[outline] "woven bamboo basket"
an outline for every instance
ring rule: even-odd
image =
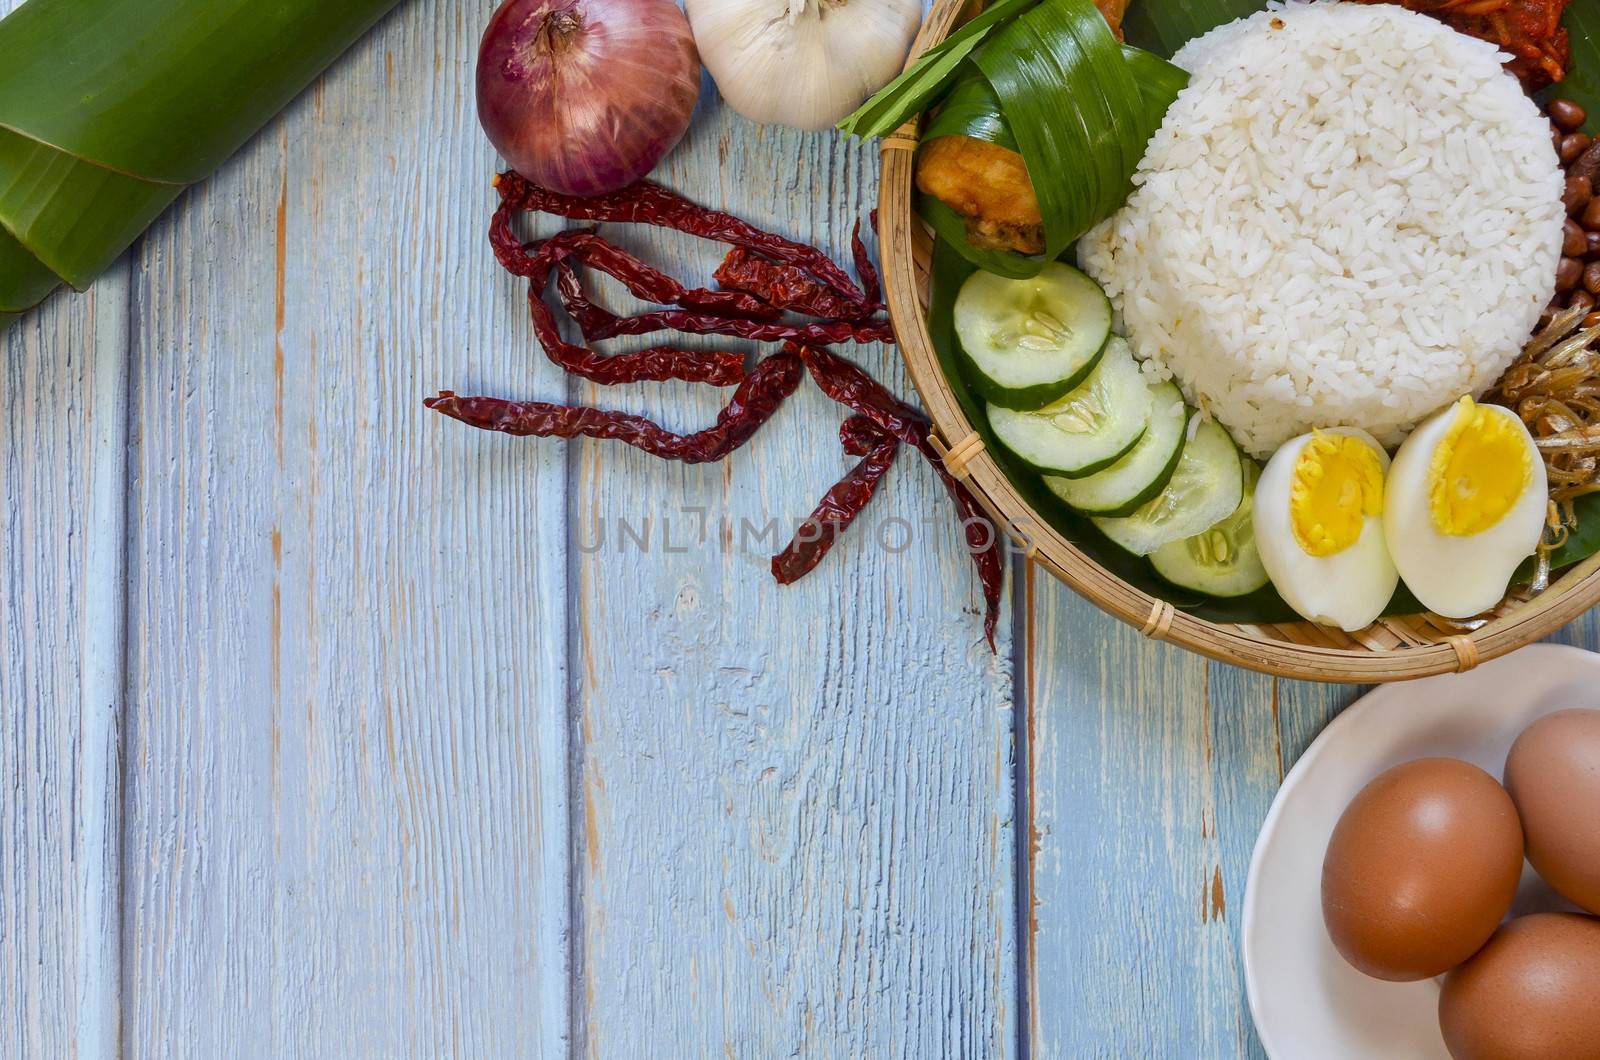
[[[939,363],[927,326],[932,235],[913,210],[913,162],[918,141],[916,127],[909,125],[883,140],[880,203],[881,244],[887,300],[902,352],[916,388],[935,425],[936,442],[951,473],[964,480],[1000,525],[1033,527],[1024,545],[1029,558],[1098,606],[1148,636],[1177,644],[1215,659],[1278,676],[1330,682],[1381,683],[1463,671],[1548,636],[1600,602],[1600,554],[1577,565],[1536,596],[1514,593],[1487,615],[1465,624],[1431,614],[1380,621],[1354,634],[1312,624],[1234,625],[1206,621],[1178,610],[1117,578],[1052,528],[1015,489],[987,452],[959,405]],[[968,0],[938,0],[913,47],[911,61],[942,40],[973,6]]]

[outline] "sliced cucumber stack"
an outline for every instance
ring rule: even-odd
[[[1009,279],[981,271],[973,274],[961,288],[953,308],[954,328],[975,388],[991,405],[1020,410],[1038,410],[1069,393],[1086,378],[1101,356],[1112,331],[1111,304],[1101,288],[1080,271],[1059,263],[1051,263],[1032,279]]]
[[[987,414],[996,438],[1026,464],[1046,474],[1071,478],[1083,478],[1103,470],[1127,455],[1143,437],[1154,406],[1151,392],[1125,340],[1112,337],[1098,363],[1082,383],[1060,400],[1030,413],[989,404]]]
[[[1148,556],[1162,546],[1194,536],[1222,521],[1239,507],[1243,493],[1243,473],[1240,453],[1225,430],[1213,420],[1201,421],[1193,437],[1185,446],[1177,467],[1163,491],[1130,515],[1122,518],[1094,518],[1093,523],[1115,544],[1136,555]]]
[[[1261,471],[1254,461],[1241,456],[1243,471],[1243,497],[1235,511],[1221,522],[1195,536],[1164,545],[1153,552],[1149,558],[1158,574],[1174,585],[1214,597],[1230,598],[1247,595],[1264,587],[1269,579],[1256,547],[1252,510],[1256,482]]]
[[[1046,475],[1046,485],[1068,505],[1085,514],[1115,517],[1130,515],[1161,492],[1172,477],[1185,446],[1189,413],[1179,388],[1172,381],[1150,385],[1151,415],[1145,434],[1127,455],[1106,469],[1085,478],[1072,479]]]

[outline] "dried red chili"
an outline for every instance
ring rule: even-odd
[[[781,309],[824,319],[858,319],[875,313],[875,306],[842,298],[828,287],[812,279],[802,269],[765,261],[743,247],[733,247],[715,273],[713,278],[725,289],[748,292]]]
[[[544,267],[545,263],[530,252],[529,247],[514,233],[513,222],[520,209],[513,200],[503,197],[492,216],[488,235],[491,247],[500,266],[514,275],[531,278]]]
[[[868,416],[858,414],[850,417],[841,424],[839,434],[841,446],[848,455],[857,456],[864,456],[880,443],[898,440],[883,430]]]
[[[742,378],[743,358],[737,353],[693,351],[671,345],[611,356],[563,340],[553,313],[542,297],[551,272],[556,270],[565,307],[588,341],[667,330],[698,334],[719,334],[764,341],[792,340],[822,344],[842,342],[893,342],[892,325],[885,319],[792,324],[774,320],[781,310],[755,292],[688,288],[588,230],[574,230],[525,246],[512,231],[512,220],[525,201],[516,194],[505,192],[489,228],[491,245],[504,268],[530,281],[529,302],[536,337],[552,361],[573,373],[603,384],[672,379],[730,386]],[[585,296],[575,272],[560,266],[573,257],[613,276],[641,299],[685,307],[618,317]],[[862,308],[834,298],[825,303],[813,298],[815,305],[852,313]],[[874,288],[878,280],[869,263],[864,274]],[[515,182],[502,178],[497,186],[512,189]],[[828,289],[812,282],[813,295]],[[876,306],[863,308],[868,316]]]
[[[524,246],[511,230],[512,209],[504,201],[491,222],[490,239],[498,260],[511,273],[529,278],[528,298],[534,334],[550,360],[570,372],[597,383],[608,385],[642,381],[682,380],[730,387],[744,378],[744,354],[734,352],[690,350],[672,346],[660,346],[622,354],[606,355],[563,339],[554,313],[542,298],[552,270],[568,255],[569,240],[553,239],[531,248]]]
[[[604,355],[586,347],[566,342],[560,336],[554,316],[535,291],[530,291],[529,299],[535,334],[550,360],[569,372],[599,384],[610,385],[646,381],[680,380],[722,387],[735,385],[745,378],[745,354],[729,351],[699,351],[664,345],[633,352]]]
[[[837,402],[870,419],[880,428],[907,444],[922,448],[929,423],[921,412],[900,400],[858,366],[825,347],[788,343],[784,350],[798,355],[825,394]]]
[[[680,330],[669,320],[660,321],[657,326],[647,326],[658,317],[656,313],[647,313],[628,318],[619,318],[591,300],[584,291],[576,270],[565,260],[555,266],[557,288],[563,307],[578,326],[585,339],[591,341],[614,337],[618,334],[638,334],[659,330]],[[716,356],[742,359],[743,355],[730,351]],[[727,329],[700,331],[706,334],[730,334]],[[712,317],[708,319],[749,324],[754,322]]]
[[[527,248],[533,254],[576,260],[618,279],[635,297],[655,303],[675,305],[700,312],[752,319],[773,320],[781,315],[780,308],[747,289],[720,290],[701,288],[689,288],[587,229],[567,230]]]
[[[857,220],[852,233],[852,252],[853,260],[865,294],[865,301],[873,307],[873,312],[886,308],[882,303],[882,292],[880,278],[869,254],[860,236],[860,222]],[[875,207],[870,212],[869,216],[872,228],[876,233],[878,226],[878,211]]]
[[[766,260],[742,246],[736,246],[729,252],[714,277],[722,287],[750,292],[783,309],[827,320],[861,320],[883,310],[879,277],[860,235],[859,220],[851,233],[852,256],[865,296],[860,302],[841,297],[831,289],[808,276],[803,269]],[[877,213],[875,209],[871,214],[875,228]]]
[[[748,248],[773,261],[801,267],[846,299],[859,303],[867,301],[865,294],[831,259],[817,249],[762,230],[737,217],[696,204],[659,185],[645,180],[608,195],[583,198],[565,196],[537,187],[515,173],[510,171],[497,177],[495,185],[503,200],[517,210],[546,212],[574,220],[630,222],[666,227],[699,237]]]
[[[740,386],[713,426],[691,435],[676,435],[643,416],[583,407],[457,395],[447,390],[425,401],[427,407],[478,428],[516,435],[620,440],[654,456],[694,463],[720,460],[749,440],[796,388],[807,369],[826,394],[856,412],[840,428],[841,446],[861,461],[825,495],[793,541],[771,561],[774,578],[786,585],[814,569],[874,495],[902,443],[914,446],[934,466],[962,517],[963,532],[979,573],[986,602],[985,633],[993,648],[1004,572],[998,535],[970,491],[948,473],[931,444],[927,418],[824,345],[840,341],[894,341],[889,321],[870,319],[881,309],[881,284],[856,224],[851,240],[859,287],[823,252],[763,231],[733,216],[702,208],[654,184],[642,183],[608,196],[577,200],[542,190],[511,173],[495,180],[502,200],[490,226],[490,243],[503,268],[528,280],[534,333],[552,361],[574,373],[600,383],[674,379]],[[533,245],[520,242],[511,226],[517,211],[540,210],[579,220],[642,222],[671,228],[734,246],[716,275],[723,290],[688,288],[589,230],[570,230]],[[785,352],[766,358],[746,377],[741,354],[662,347],[609,357],[562,339],[553,310],[543,298],[553,274],[563,304],[588,340],[669,329],[786,342]],[[617,279],[638,298],[673,307],[621,318],[585,296],[575,263],[587,264]],[[779,319],[786,310],[813,317],[817,322],[793,325]]]
[[[972,493],[946,469],[929,436],[930,424],[918,411],[898,399],[857,366],[825,348],[790,344],[785,349],[798,354],[819,386],[830,398],[870,418],[879,428],[919,450],[938,473],[961,517],[963,533],[978,572],[986,603],[985,632],[993,648],[1004,575],[999,535]]]
[[[518,436],[612,439],[624,442],[654,456],[689,463],[719,461],[747,442],[796,389],[802,376],[801,360],[793,353],[784,352],[770,356],[757,365],[718,416],[715,425],[693,434],[678,436],[644,417],[614,411],[533,401],[517,402],[485,397],[461,397],[448,390],[424,401],[426,407],[478,428]]]
[[[853,416],[840,427],[841,443],[847,453],[864,458],[827,492],[787,546],[770,560],[773,576],[781,584],[791,584],[813,570],[874,496],[883,477],[895,461],[900,444],[894,436],[882,430],[868,416]]]
[[[760,341],[793,341],[823,344],[846,342],[895,342],[892,326],[888,320],[841,320],[794,324],[778,321],[735,318],[683,310],[653,310],[627,317],[619,317],[587,298],[574,271],[558,272],[558,288],[564,307],[590,342],[626,335],[639,335],[668,330],[691,334],[732,336]]]

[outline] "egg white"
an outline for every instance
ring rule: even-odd
[[[1426,608],[1442,616],[1469,619],[1499,604],[1517,567],[1534,552],[1540,539],[1548,505],[1548,488],[1544,465],[1520,419],[1508,409],[1491,405],[1479,406],[1507,419],[1526,437],[1532,466],[1529,480],[1518,500],[1498,523],[1479,533],[1466,536],[1443,535],[1433,524],[1428,495],[1428,471],[1435,451],[1449,429],[1457,409],[1454,404],[1421,425],[1400,447],[1387,478],[1383,521],[1389,550],[1407,587]]]
[[[1336,554],[1318,557],[1306,553],[1295,536],[1290,515],[1290,494],[1295,464],[1314,435],[1307,433],[1284,444],[1269,460],[1256,487],[1253,515],[1258,553],[1272,583],[1284,600],[1303,618],[1350,632],[1363,629],[1379,617],[1393,596],[1400,577],[1386,545],[1382,519],[1378,516],[1365,517],[1357,542]],[[1377,454],[1381,467],[1387,472],[1390,459],[1371,434],[1356,428],[1331,428],[1321,433],[1354,437],[1369,445]]]

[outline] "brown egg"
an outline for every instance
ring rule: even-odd
[[[1439,1002],[1440,1025],[1451,1056],[1458,1060],[1600,1060],[1600,918],[1566,913],[1547,913],[1518,918],[1503,926],[1481,952],[1447,977]]]
[[[1522,835],[1514,805],[1501,785],[1480,768],[1454,758],[1425,758],[1399,765],[1379,775],[1357,794],[1336,825],[1324,859],[1321,890],[1323,915],[1331,940],[1349,963],[1369,976],[1392,981],[1411,981],[1435,977],[1469,958],[1490,938],[1515,897],[1522,866]]]
[[[1508,756],[1505,772],[1506,786],[1519,812],[1525,835],[1527,858],[1548,884],[1569,901],[1591,912],[1600,913],[1600,710],[1573,709],[1550,714],[1534,722],[1517,738]]]

